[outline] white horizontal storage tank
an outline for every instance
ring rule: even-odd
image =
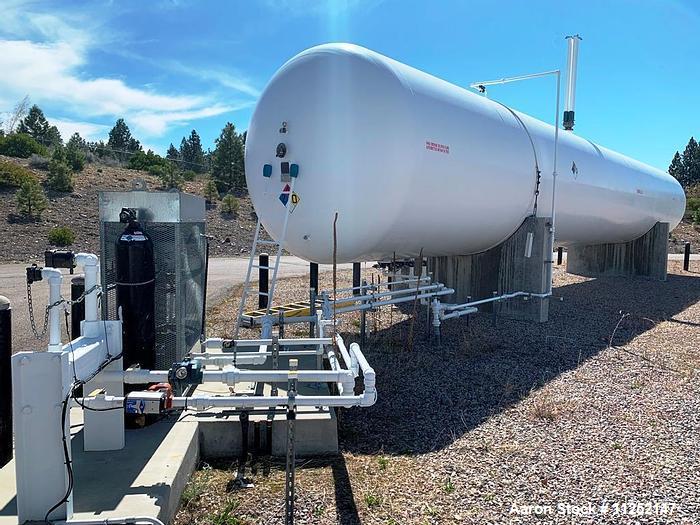
[[[246,179],[254,207],[266,230],[277,240],[281,235],[286,209],[280,198],[287,183],[282,180],[282,162],[298,165],[285,246],[293,254],[322,264],[333,261],[333,220],[337,211],[337,262],[366,261],[417,256],[422,249],[424,255],[464,255],[484,251],[506,240],[529,215],[550,216],[554,127],[495,102],[369,50],[351,44],[329,44],[312,48],[291,59],[275,74],[259,100],[248,131],[246,147]],[[685,195],[676,180],[664,172],[594,144],[563,130],[559,135],[556,225],[556,244],[623,242],[642,236],[659,221],[676,227],[685,209]],[[287,148],[284,157],[275,156],[280,142]],[[272,166],[272,172],[265,173],[265,164]],[[541,174],[538,194],[537,169]]]

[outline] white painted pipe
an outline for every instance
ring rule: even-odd
[[[352,360],[350,354],[347,349],[343,339],[339,334],[336,334],[336,343],[339,351],[347,368],[352,372],[354,377],[357,377],[358,373],[352,366]]]
[[[448,314],[440,314],[440,320],[444,321],[449,319],[461,317],[461,316],[473,314],[478,312],[478,309],[474,307],[468,307],[461,310],[454,311]]]
[[[370,302],[343,308],[336,309],[336,314],[375,308],[379,306],[391,305],[416,300],[426,299],[438,296],[448,295],[454,293],[453,289],[446,288],[438,291],[429,292],[419,295],[409,295],[404,297],[375,302],[374,303]]]
[[[327,352],[327,356],[332,370],[339,371],[337,370],[342,370],[340,363],[334,350],[331,346]],[[346,393],[344,386],[342,382],[338,382],[337,384],[338,391],[341,396]]]
[[[294,372],[287,370],[242,370],[229,366],[219,371],[203,370],[203,382],[207,383],[218,382],[233,386],[242,382],[287,382],[293,375],[299,382],[341,382],[345,385],[354,384],[354,379],[351,370],[330,371],[326,370],[303,370]],[[159,371],[140,369],[129,369],[125,371],[108,371],[102,372],[104,380],[121,380],[127,384],[139,384],[163,382],[168,382],[168,371]]]
[[[376,401],[377,397],[376,384],[376,375],[374,369],[369,364],[357,343],[353,343],[350,347],[350,353],[354,355],[363,374],[364,386],[364,391],[360,405],[361,406],[365,407],[373,405]]]
[[[49,288],[49,305],[50,307],[61,300],[61,288],[63,277],[59,269],[52,268],[42,268],[42,278],[48,282]],[[49,312],[49,334],[48,351],[62,351],[60,320],[60,308],[54,305]]]
[[[351,348],[350,355],[350,360],[349,367],[352,371],[354,376],[357,377],[360,369],[358,360],[355,353],[361,349],[357,343],[351,343],[350,350]]]
[[[194,354],[190,357],[194,360],[200,361],[207,366],[211,365],[221,367],[234,364],[234,360],[237,365],[263,365],[272,354],[270,350],[264,350],[257,352],[238,352],[234,357],[234,353],[226,353],[206,352],[198,354]],[[314,356],[323,354],[323,346],[319,345],[318,349],[314,350],[284,350],[279,352],[279,356]],[[268,348],[262,344],[261,348]]]
[[[405,288],[397,290],[391,290],[383,292],[373,293],[369,295],[364,295],[344,298],[340,298],[330,301],[331,304],[336,303],[345,303],[349,301],[358,301],[362,302],[373,301],[379,298],[389,296],[393,297],[410,294],[414,295],[418,293],[423,293],[444,288],[443,284],[438,283],[432,285],[416,287],[417,288]],[[393,282],[392,285],[398,285],[404,283],[399,283]]]
[[[96,287],[98,284],[99,260],[96,255],[88,253],[80,253],[75,256],[75,264],[84,268],[84,281],[85,291],[88,292],[85,296],[84,302],[85,306],[85,321],[98,321],[98,303],[97,299],[99,291]]]
[[[296,339],[279,339],[277,343],[281,346],[310,346],[320,344],[331,344],[332,340],[329,338],[302,338]],[[268,346],[273,344],[273,340],[270,338],[266,339],[244,340],[234,340],[234,347],[252,347],[264,345]]]
[[[211,408],[248,408],[282,406],[287,406],[289,397],[285,396],[194,396],[190,397],[173,397],[171,407],[198,410],[205,410]],[[306,406],[319,407],[323,406],[334,407],[372,406],[376,401],[376,391],[370,391],[366,388],[365,393],[358,395],[330,396],[315,396],[297,395],[294,402],[298,406]],[[124,405],[125,398],[120,396],[99,396],[82,398],[81,403],[88,408],[99,409],[118,408]],[[373,377],[365,382],[373,384]]]
[[[70,520],[53,520],[51,523],[55,525],[165,525],[162,521],[154,517],[142,516],[135,516],[131,517],[106,518]]]

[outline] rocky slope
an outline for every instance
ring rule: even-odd
[[[150,189],[160,189],[159,180],[145,172],[96,164],[88,164],[83,172],[74,176],[74,193],[63,193],[45,190],[49,205],[39,221],[29,221],[18,215],[14,188],[0,188],[0,236],[4,241],[4,247],[0,254],[0,262],[42,262],[44,249],[50,248],[47,237],[51,229],[57,226],[69,226],[75,233],[76,240],[71,249],[99,253],[98,206],[98,191],[119,190],[130,190],[133,179],[140,178],[146,180]],[[252,206],[248,197],[239,197],[240,211],[233,217],[222,215],[217,207],[207,210],[207,232],[211,237],[211,256],[238,256],[249,252],[256,220]],[[15,162],[31,169],[43,184],[47,175],[46,171],[29,168],[27,160],[0,156],[4,160]],[[203,193],[204,180],[185,182],[184,191],[199,195]]]

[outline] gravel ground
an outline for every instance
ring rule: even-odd
[[[681,272],[679,263],[671,262],[668,283],[618,278],[587,279],[558,271],[549,322],[541,325],[500,319],[495,329],[489,314],[445,322],[442,345],[427,341],[424,311],[416,318],[414,349],[406,347],[413,307],[387,309],[368,317],[372,334],[364,351],[377,373],[379,397],[375,407],[342,411],[339,426],[341,455],[298,462],[296,523],[345,524],[558,523],[695,523],[700,517],[700,387],[697,380],[700,367],[700,262],[693,261],[692,273]],[[235,476],[235,461],[206,465],[193,476],[175,524],[283,524],[284,464],[267,458],[252,473],[256,488],[236,492],[229,483]],[[212,333],[230,326],[237,298],[232,298],[212,311]],[[291,279],[280,283],[278,298],[306,295],[306,279]],[[357,340],[358,316],[344,315],[338,325],[346,340]],[[339,287],[348,284],[350,272],[339,272]],[[323,274],[322,285],[330,289],[330,274]]]

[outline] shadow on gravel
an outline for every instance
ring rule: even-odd
[[[432,344],[427,338],[426,311],[421,308],[415,322],[414,351],[405,350],[410,319],[368,337],[365,354],[377,373],[378,402],[368,409],[344,411],[339,428],[341,450],[357,453],[418,454],[441,449],[489,418],[526,397],[531,390],[541,386],[607,348],[614,332],[613,345],[623,345],[654,326],[657,321],[669,320],[700,299],[700,278],[670,274],[667,282],[618,278],[602,278],[556,288],[550,307],[550,322],[539,324],[499,319],[495,328],[490,314],[477,314],[469,322],[464,318],[446,321],[443,325],[442,345]],[[347,340],[357,340],[357,334],[342,334]]]

